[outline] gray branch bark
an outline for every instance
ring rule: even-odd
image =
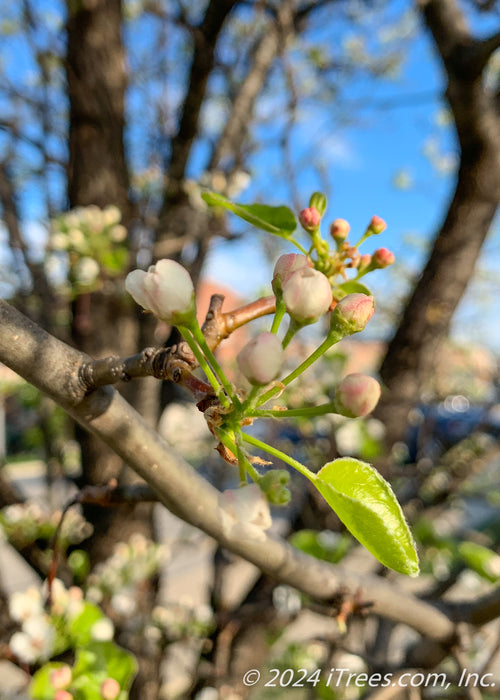
[[[374,576],[368,576],[320,561],[293,548],[281,539],[268,535],[263,542],[228,538],[222,527],[222,520],[217,500],[218,492],[179,457],[130,405],[112,387],[103,387],[86,396],[84,383],[80,379],[80,367],[89,360],[87,356],[57,340],[21,314],[5,301],[0,301],[0,360],[57,402],[84,427],[103,440],[151,486],[160,500],[170,511],[214,538],[223,546],[256,565],[260,570],[316,599],[327,601],[347,590],[360,591],[365,600],[372,602],[372,612],[409,626],[428,638],[445,643],[453,642],[455,626],[449,617],[435,606],[406,593],[396,585]]]

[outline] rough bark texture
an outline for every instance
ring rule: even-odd
[[[435,239],[430,257],[405,309],[399,326],[390,344],[381,368],[381,376],[388,390],[379,409],[379,415],[387,424],[390,443],[404,436],[409,408],[417,401],[425,377],[432,373],[436,347],[447,337],[452,317],[474,272],[474,268],[500,202],[500,102],[497,95],[488,91],[483,82],[483,72],[488,59],[498,42],[498,35],[486,41],[476,40],[470,35],[463,16],[454,0],[431,0],[420,3],[425,22],[431,32],[448,78],[446,96],[454,118],[461,156],[456,188],[443,222]]]
[[[115,204],[121,209],[127,220],[130,206],[128,196],[129,184],[123,144],[124,122],[124,107],[126,80],[124,49],[121,36],[122,6],[121,0],[84,0],[78,3],[68,2],[67,40],[67,54],[66,69],[70,107],[68,195],[72,206],[94,204],[100,206]]]
[[[132,209],[129,198],[129,179],[124,149],[125,97],[126,81],[124,48],[122,41],[122,0],[85,0],[79,4],[68,3],[66,71],[70,104],[68,194],[70,207],[93,205],[102,207],[113,204],[121,208],[124,224],[130,220]],[[72,339],[80,349],[94,357],[135,352],[137,339],[137,317],[120,290],[117,295],[114,285],[109,285],[109,289],[79,296],[73,303]],[[88,545],[91,561],[96,562],[110,556],[117,541],[127,541],[133,533],[141,533],[149,538],[153,538],[152,507],[149,503],[105,509],[90,505],[84,509],[85,515],[94,527],[94,534]],[[82,453],[82,484],[103,484],[113,477],[129,482],[137,478],[129,469],[124,470],[122,460],[96,437],[78,426],[77,433]],[[157,697],[159,684],[159,659],[153,654],[145,654],[142,643],[130,647],[139,660],[139,673],[131,692],[131,699],[153,700]],[[155,602],[155,586],[143,589],[143,598],[140,602],[141,609],[151,609]]]

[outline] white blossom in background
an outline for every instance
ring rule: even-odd
[[[94,623],[90,631],[91,638],[96,641],[111,641],[114,636],[114,626],[112,622],[109,618],[103,618]]]
[[[55,631],[48,620],[46,615],[39,615],[26,620],[23,624],[22,631],[14,633],[10,639],[9,645],[12,652],[24,663],[31,664],[49,659],[53,652],[53,647],[55,636]]]
[[[41,592],[36,587],[31,587],[21,593],[21,591],[15,592],[10,596],[8,605],[10,615],[14,621],[22,623],[33,617],[37,617],[43,614],[44,610]]]
[[[264,531],[271,527],[272,521],[268,502],[264,495],[256,484],[252,484],[236,489],[227,489],[218,496],[218,503],[221,510],[223,531],[228,538],[235,539],[265,541]]]

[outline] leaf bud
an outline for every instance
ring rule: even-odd
[[[373,411],[379,400],[381,393],[381,389],[379,383],[372,377],[359,373],[354,373],[348,375],[342,380],[337,389],[335,397],[335,403],[337,412],[346,417],[355,418],[365,416]]]
[[[295,321],[303,325],[316,322],[320,317],[328,311],[332,302],[332,293],[329,279],[322,273],[312,268],[303,268],[292,274],[283,286],[283,300],[290,317]]]
[[[327,198],[323,193],[319,192],[314,192],[311,196],[309,203],[309,208],[315,208],[319,213],[322,217],[324,215],[327,205]]]
[[[283,360],[283,350],[281,342],[275,334],[268,332],[263,332],[249,342],[240,352],[237,357],[237,363],[242,373],[251,384],[256,385],[266,385],[275,379],[280,372]]]
[[[135,270],[128,274],[125,283],[126,289],[138,304],[168,324],[184,326],[190,326],[195,319],[196,310],[194,287],[188,271],[178,263],[169,259],[161,259],[146,272],[142,270]]]

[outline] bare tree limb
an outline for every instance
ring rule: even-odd
[[[222,546],[243,557],[274,578],[296,588],[317,599],[328,601],[346,589],[359,593],[359,597],[372,604],[372,612],[406,624],[427,637],[451,645],[454,639],[454,623],[434,606],[406,593],[389,581],[369,575],[365,576],[318,560],[295,549],[278,537],[267,535],[263,541],[232,539],[224,532],[218,501],[218,491],[207,482],[179,456],[170,447],[122,397],[110,387],[100,388],[88,396],[79,375],[79,369],[89,358],[51,336],[4,301],[0,301],[0,360],[52,398],[88,430],[98,436],[122,458],[150,485],[164,505],[175,514],[216,539]]]

